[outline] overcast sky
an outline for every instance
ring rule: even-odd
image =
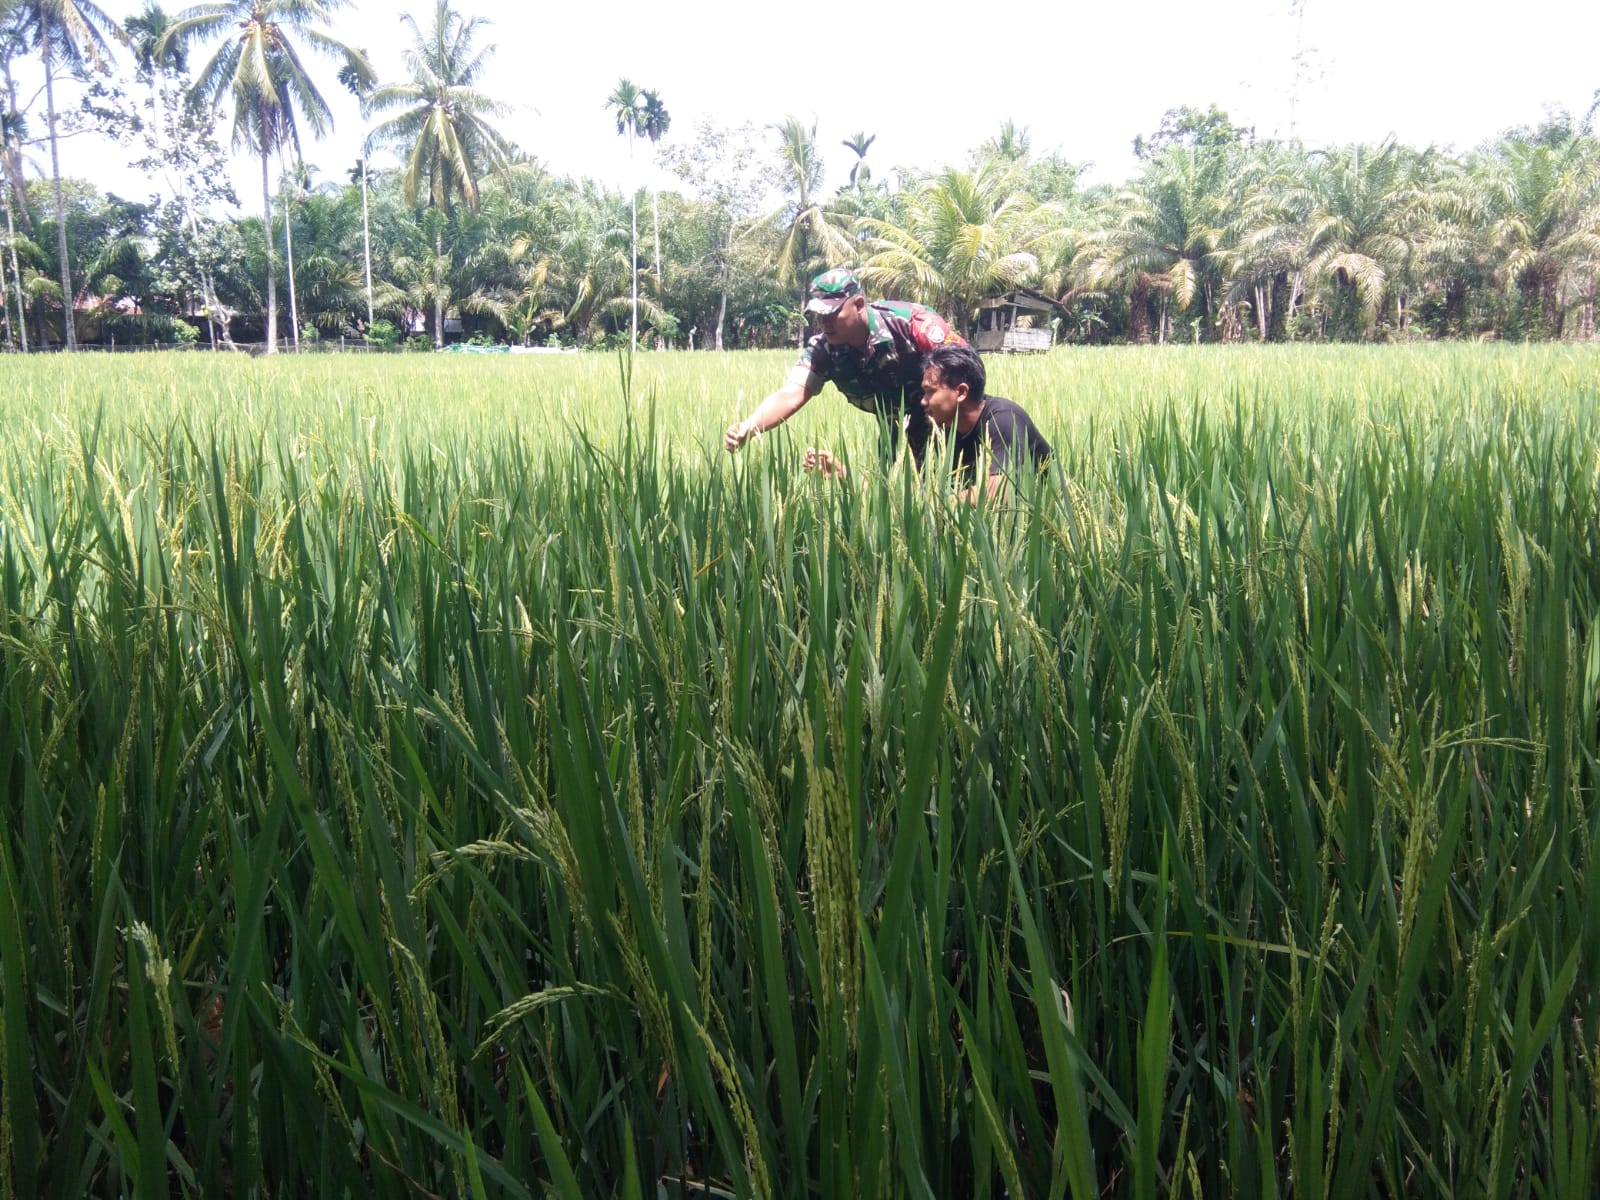
[[[1261,136],[1297,136],[1311,146],[1397,138],[1410,145],[1467,150],[1510,126],[1536,123],[1552,105],[1584,114],[1600,86],[1600,2],[1539,0],[1491,9],[1444,0],[1268,0],[1143,0],[1137,3],[831,3],[772,7],[732,0],[537,4],[460,0],[462,11],[488,19],[481,38],[495,47],[482,87],[513,107],[503,131],[557,173],[590,176],[622,188],[635,176],[603,102],[621,75],[659,92],[673,119],[669,140],[687,139],[700,119],[765,126],[793,115],[816,122],[830,183],[843,182],[853,156],[839,144],[857,131],[878,135],[868,158],[879,175],[896,166],[928,167],[960,162],[1008,118],[1029,130],[1033,149],[1092,164],[1087,179],[1117,182],[1135,173],[1131,139],[1154,130],[1169,107],[1216,103]],[[400,78],[407,35],[398,14],[410,10],[426,28],[432,7],[357,0],[338,11],[332,32],[368,52],[381,78]],[[335,132],[304,149],[324,178],[339,176],[358,159],[360,115],[324,63],[325,94],[335,108]],[[125,168],[126,150],[84,137],[63,145],[63,169],[133,197],[155,189]],[[246,162],[237,172],[241,199],[253,211],[260,178]],[[99,0],[119,20],[142,9],[142,0]],[[637,177],[652,182],[644,147]]]

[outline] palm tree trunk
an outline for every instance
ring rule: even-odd
[[[715,349],[720,352],[724,349],[724,330],[728,293],[729,267],[725,258],[722,267],[720,285],[719,307],[715,329]]]
[[[3,306],[3,318],[5,326],[5,347],[7,352],[15,351],[16,345],[10,308],[10,297],[6,287],[8,276],[4,260],[4,256],[0,256],[0,306]]]
[[[295,274],[292,241],[292,218],[293,208],[290,198],[286,195],[282,206],[285,220],[286,252],[286,261],[291,323],[291,342],[297,353],[300,348],[300,326],[297,303]]]
[[[436,278],[434,292],[434,338],[436,350],[443,348],[443,323],[444,315],[443,292],[439,285],[441,281]],[[442,244],[442,225],[436,225],[435,236],[435,261],[434,268],[436,272],[443,257]]]
[[[631,244],[630,271],[632,295],[630,323],[630,352],[637,352],[638,285],[637,220],[637,192],[636,181],[630,179],[631,205]],[[628,136],[630,163],[630,175],[633,175],[633,147],[634,135],[630,124]]]
[[[26,322],[26,312],[19,264],[16,252],[16,235],[10,198],[13,193],[13,189],[8,189],[7,195],[6,210],[7,229],[11,263],[11,273],[17,302],[18,328],[22,352],[26,353],[29,349]]]
[[[656,191],[652,188],[652,215],[654,238],[654,262],[658,304],[661,300],[664,281],[661,269],[661,250],[659,220],[658,197]]]
[[[52,177],[56,214],[58,254],[62,292],[64,343],[67,352],[75,351],[77,344],[75,330],[75,297],[71,283],[66,228],[66,215],[60,174],[56,113],[53,96],[53,46],[50,34],[50,20],[48,16],[40,22],[41,49],[45,71],[48,131],[51,151]]]
[[[361,166],[364,263],[367,311],[367,332],[370,338],[374,318],[373,305],[373,292],[371,268],[371,250],[368,199],[368,185],[367,162],[368,153],[367,140],[363,140]]]
[[[261,152],[267,278],[266,283],[266,354],[277,354],[277,312],[275,288],[276,284],[273,260],[274,249],[269,172],[269,151],[264,145]],[[265,113],[263,113],[263,128],[265,128]]]
[[[1130,332],[1133,342],[1137,344],[1148,344],[1150,340],[1149,330],[1148,295],[1148,285],[1144,275],[1141,271],[1136,277],[1129,298],[1130,311],[1129,316]]]
[[[1,166],[17,204],[23,229],[32,237],[34,230],[32,216],[28,209],[21,161],[19,143],[8,139],[0,149]],[[9,57],[0,61],[0,68],[3,72],[8,100],[8,112],[19,113],[16,86]]]

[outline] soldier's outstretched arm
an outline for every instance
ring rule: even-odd
[[[814,393],[798,381],[790,380],[764,398],[751,414],[743,420],[730,425],[725,432],[724,446],[730,453],[739,450],[752,434],[769,430],[785,422],[807,402]]]

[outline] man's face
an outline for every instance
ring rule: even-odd
[[[924,371],[922,379],[922,406],[932,422],[941,428],[949,428],[955,420],[961,403],[968,395],[968,386],[964,383],[951,387],[947,385],[936,367],[930,367]]]
[[[819,327],[828,343],[834,345],[851,345],[859,348],[866,344],[867,326],[865,297],[857,295],[850,298],[832,313],[818,314]]]

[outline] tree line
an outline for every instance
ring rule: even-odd
[[[827,266],[858,267],[876,294],[927,303],[970,330],[983,302],[1022,288],[1047,306],[1031,315],[1067,342],[1386,340],[1432,337],[1593,338],[1600,278],[1600,148],[1595,114],[1556,113],[1462,155],[1389,143],[1322,149],[1258,137],[1217,109],[1177,108],[1134,146],[1140,169],[1125,185],[1085,186],[1082,165],[1033,149],[1026,127],[1008,121],[984,144],[938,170],[875,170],[867,132],[828,148],[804,120],[675,130],[662,95],[624,79],[594,106],[598,133],[609,116],[631,150],[642,140],[678,186],[629,194],[554,172],[498,129],[509,108],[478,87],[490,46],[481,22],[441,0],[421,19],[409,15],[403,78],[379,80],[365,54],[328,32],[336,0],[219,0],[169,15],[155,5],[120,25],[88,0],[0,0],[0,205],[6,213],[0,264],[5,346],[19,350],[97,341],[295,342],[336,337],[436,347],[448,338],[533,345],[771,346],[799,336],[804,281]],[[60,175],[59,136],[91,128],[112,136],[163,191],[141,202]],[[303,150],[331,127],[330,88],[357,96],[366,128],[360,160],[335,177],[319,177]],[[240,214],[227,171],[230,149],[260,159],[260,211]],[[16,71],[26,58],[43,70],[42,96],[22,99]],[[825,188],[824,154],[851,154],[849,182]],[[63,113],[55,84],[73,79],[80,98]],[[375,170],[370,151],[392,150],[400,166]]]

